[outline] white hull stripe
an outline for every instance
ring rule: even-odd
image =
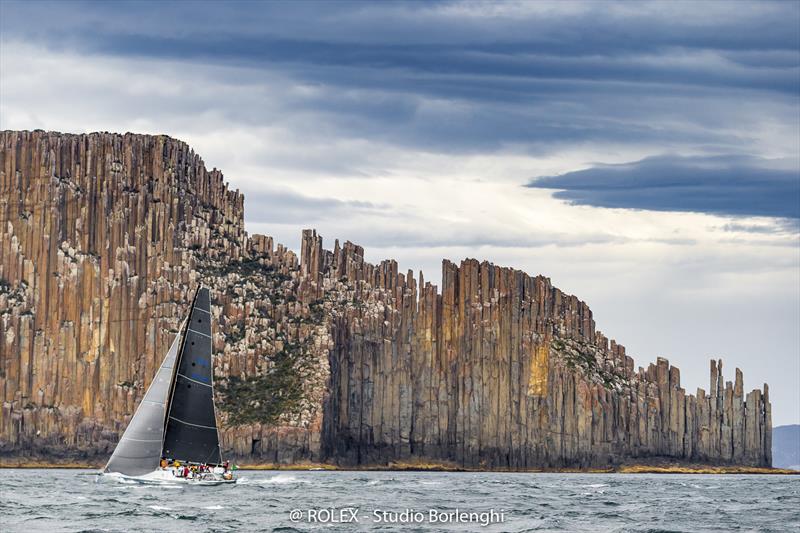
[[[211,385],[188,377],[188,376],[178,373],[177,375],[187,380],[197,384],[205,386],[211,388]]]
[[[200,309],[202,308],[195,307],[194,310],[196,311],[200,311],[210,315],[211,314],[210,311],[206,311],[205,309]]]
[[[189,423],[171,416],[169,418],[176,421],[189,426],[197,427],[207,429],[217,430],[217,428],[215,427],[201,425]]]

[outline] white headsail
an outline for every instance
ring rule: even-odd
[[[166,355],[154,379],[150,385],[105,468],[105,472],[115,472],[130,476],[136,476],[150,473],[157,469],[161,458],[167,402],[173,377],[176,358],[181,345],[181,339],[184,329],[183,324]]]

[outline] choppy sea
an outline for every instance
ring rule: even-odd
[[[547,474],[303,471],[239,471],[239,484],[232,486],[141,485],[98,478],[82,470],[40,470],[0,469],[0,529],[4,532],[96,532],[162,531],[183,533],[237,531],[488,531],[507,532],[540,531],[698,532],[709,531],[800,531],[800,476],[748,475]]]

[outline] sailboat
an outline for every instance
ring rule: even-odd
[[[145,483],[175,482],[214,485],[237,482],[231,475],[221,473],[223,463],[213,397],[213,379],[210,299],[209,290],[201,286],[195,294],[189,313],[103,471],[104,475]],[[176,476],[176,469],[163,467],[164,463],[185,465],[205,465],[216,467],[213,471],[189,478]]]

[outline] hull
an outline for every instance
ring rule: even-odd
[[[236,484],[236,477],[230,480],[226,480],[207,474],[202,477],[189,478],[175,477],[172,472],[159,469],[153,472],[139,476],[129,476],[117,473],[102,473],[101,475],[106,478],[125,483],[132,483],[162,485],[173,485],[208,486],[231,485]]]

